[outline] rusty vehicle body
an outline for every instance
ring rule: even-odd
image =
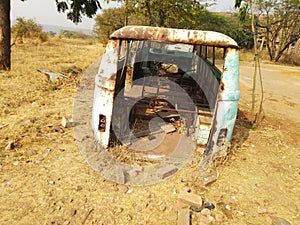
[[[183,134],[187,137],[191,137],[196,144],[204,148],[201,167],[206,168],[219,153],[226,150],[232,134],[236,118],[240,94],[238,86],[239,74],[239,68],[238,45],[234,40],[223,34],[210,31],[189,30],[140,26],[126,26],[112,33],[95,79],[95,85],[92,124],[95,137],[100,145],[104,148],[109,148],[117,143],[129,146],[134,142],[131,136],[137,140],[146,136],[151,140],[148,122],[155,117],[159,117],[171,130],[166,134],[178,133]],[[122,100],[117,104],[120,94]],[[121,108],[120,102],[127,106]],[[180,116],[185,115],[184,121]],[[137,131],[131,131],[137,127]]]

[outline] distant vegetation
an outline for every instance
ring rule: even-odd
[[[93,39],[96,37],[88,34],[86,34],[80,31],[74,31],[66,30],[62,30],[59,35],[67,38],[83,39]]]
[[[16,24],[12,26],[11,30],[12,34],[12,40],[13,38],[12,45],[13,45],[17,43],[23,43],[25,39],[33,39],[38,40],[42,42],[44,42],[48,40],[48,34],[42,31],[42,26],[38,24],[35,20],[31,19],[25,20],[27,19],[23,18],[20,17],[16,19]]]
[[[153,16],[159,12],[153,12],[149,9],[147,12],[141,9],[129,10],[127,17],[128,25],[147,25],[180,28],[202,30],[210,30],[220,32],[228,35],[237,41],[240,46],[247,49],[251,49],[253,46],[253,42],[251,32],[249,28],[250,24],[249,23],[241,24],[237,13],[214,13],[207,10],[205,6],[198,5],[196,8],[191,8],[191,11],[180,12],[184,10],[178,8],[166,9],[168,11],[160,11],[159,15],[165,19],[159,19]],[[105,44],[108,40],[110,34],[114,31],[124,26],[124,21],[126,17],[126,11],[124,7],[112,8],[102,10],[102,14],[97,16],[95,20],[94,31],[100,41]],[[177,15],[174,10],[181,10]]]
[[[260,48],[260,52],[267,56],[267,60],[275,62],[280,60],[286,62],[294,58],[294,54],[300,51],[298,49],[300,44],[296,45],[297,40],[300,38],[300,0],[293,0],[269,1],[257,0],[255,5],[252,0],[235,0],[236,6],[241,10],[237,13],[215,13],[208,10],[210,5],[206,1],[164,0],[166,1],[150,0],[140,0],[138,2],[129,0],[124,2],[123,6],[118,8],[111,8],[102,10],[102,14],[96,17],[95,22],[94,31],[100,41],[105,44],[108,40],[110,34],[114,31],[126,24],[131,25],[143,25],[178,28],[215,31],[223,33],[235,39],[241,48],[245,50],[253,50],[254,44],[254,34],[258,42],[257,44]],[[250,9],[254,4],[254,24],[256,32],[252,32]],[[291,63],[300,64],[299,60],[292,60]]]
[[[16,19],[16,24],[12,26],[11,30],[12,32],[12,45],[19,44],[21,44],[25,42],[44,42],[48,41],[50,37],[57,36],[68,38],[79,39],[95,39],[95,36],[83,33],[84,32],[79,31],[63,30],[58,34],[55,32],[51,31],[47,32],[43,32],[43,27],[39,24],[33,19],[29,19],[21,18],[21,17]]]

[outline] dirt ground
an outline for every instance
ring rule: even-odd
[[[215,183],[205,186],[193,172],[197,169],[193,162],[189,163],[180,171],[162,183],[143,187],[133,187],[116,184],[99,176],[83,159],[78,151],[72,128],[64,128],[59,125],[63,116],[72,117],[72,98],[76,90],[76,85],[85,70],[99,57],[103,50],[100,45],[93,43],[79,43],[59,40],[43,45],[20,45],[13,52],[13,67],[11,72],[0,72],[0,104],[1,108],[0,133],[0,224],[177,224],[178,209],[183,205],[178,203],[178,193],[187,185],[192,192],[201,196],[204,202],[212,202],[216,207],[210,212],[215,221],[210,224],[285,224],[280,218],[287,220],[292,224],[300,224],[300,159],[299,146],[300,68],[267,64],[262,64],[262,73],[264,78],[265,94],[264,109],[266,119],[254,130],[250,124],[252,63],[241,63],[240,70],[241,98],[238,116],[228,156],[221,162],[216,162],[211,171],[219,176]],[[67,74],[73,72],[72,79],[56,85],[51,84],[43,74],[35,71],[40,68],[50,69]],[[201,213],[191,211],[192,224],[204,224]]]

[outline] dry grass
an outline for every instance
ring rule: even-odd
[[[295,224],[299,224],[299,157],[296,130],[292,123],[285,127],[286,121],[271,118],[255,131],[249,129],[245,110],[240,111],[233,141],[232,153],[215,169],[219,175],[217,182],[205,187],[194,173],[200,159],[198,150],[194,158],[180,171],[162,183],[145,187],[129,187],[130,192],[125,188],[103,179],[86,164],[80,155],[73,137],[71,128],[64,128],[64,133],[54,131],[54,125],[60,125],[61,116],[72,116],[72,97],[76,90],[76,85],[82,74],[69,81],[53,85],[37,69],[47,69],[66,74],[74,69],[83,71],[103,53],[102,45],[95,42],[57,38],[41,44],[26,44],[14,46],[12,54],[12,70],[8,72],[0,72],[0,114],[1,118],[0,125],[0,190],[0,224],[83,224],[118,224],[177,224],[177,211],[180,206],[177,202],[178,192],[186,186],[190,187],[192,192],[201,195],[205,202],[213,202],[216,206],[212,213],[213,216],[217,214],[224,216],[222,224],[266,224],[270,216],[283,217]],[[200,213],[191,212],[194,225]],[[14,145],[12,149],[4,149],[11,141]],[[128,157],[122,153],[121,158]]]
[[[249,62],[253,62],[254,60],[254,55],[255,55],[253,50],[249,50],[241,49],[240,52],[239,56],[241,61]],[[263,51],[259,53],[260,59],[260,60],[265,62],[269,62],[269,56],[267,51],[266,49],[264,50]]]
[[[6,124],[10,125],[4,130],[0,130],[2,138],[0,140],[0,148],[4,149],[8,142],[21,137],[23,146],[29,146],[36,142],[44,140],[35,133],[42,133],[48,130],[47,124],[58,124],[62,116],[66,115],[70,116],[72,114],[70,106],[72,103],[72,97],[76,89],[76,84],[80,79],[84,70],[103,53],[103,49],[101,45],[95,42],[79,40],[53,38],[47,42],[39,44],[30,43],[17,45],[12,48],[12,68],[10,72],[0,72],[1,77],[0,82],[1,96],[0,101],[1,109],[0,113],[1,119],[1,125]],[[49,81],[45,75],[37,71],[37,69],[46,69],[74,76],[69,81],[54,84]],[[81,72],[75,76],[69,72],[75,70]]]

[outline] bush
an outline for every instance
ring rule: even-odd
[[[18,42],[23,43],[25,38],[30,39],[37,39],[42,42],[44,42],[48,40],[48,35],[42,31],[42,26],[36,23],[35,20],[31,19],[27,20],[24,18],[19,17],[19,18],[15,19],[17,20],[17,24],[13,25],[11,29],[13,38],[14,38],[13,43],[14,44]]]
[[[66,30],[62,30],[60,33],[61,36],[69,38],[82,39],[92,39],[95,38],[91,35],[86,34],[80,31],[74,31]]]

